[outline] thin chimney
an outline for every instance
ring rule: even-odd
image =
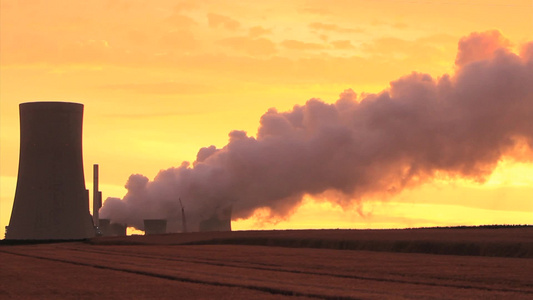
[[[181,206],[182,220],[182,232],[187,232],[186,221],[184,209],[181,199],[182,198],[179,198],[180,206]]]
[[[100,209],[102,205],[101,201],[102,197],[101,191],[99,191],[99,165],[94,163],[93,168],[93,219],[94,225],[98,227],[99,225],[99,209]]]

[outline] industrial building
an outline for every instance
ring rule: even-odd
[[[160,234],[165,234],[167,231],[167,220],[165,219],[145,219],[144,222],[144,227],[145,235]]]
[[[19,104],[20,120],[20,150],[18,174],[14,203],[9,225],[6,229],[6,239],[29,240],[59,240],[82,239],[93,237],[95,233],[92,219],[89,210],[89,196],[85,184],[82,153],[82,141],[83,105],[78,103],[60,102],[31,102]]]
[[[102,236],[126,236],[127,226],[127,224],[113,223],[115,222],[112,223],[110,219],[99,219],[99,225],[98,227]]]
[[[199,227],[199,232],[216,231],[231,231],[231,217],[232,207],[230,206],[215,212],[210,218],[200,222]]]

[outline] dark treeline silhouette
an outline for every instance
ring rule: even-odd
[[[409,229],[493,229],[514,228],[525,228],[529,227],[533,228],[533,225],[523,224],[495,224],[493,225],[471,225],[449,226],[444,226],[428,227],[424,227],[406,228]]]

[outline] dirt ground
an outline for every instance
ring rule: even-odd
[[[160,244],[125,245],[79,242],[30,245],[0,245],[0,299],[87,299],[91,298],[136,299],[302,299],[306,298],[331,299],[533,299],[533,258],[523,258],[446,255],[285,247],[246,245],[175,245],[176,236],[158,236]],[[524,243],[529,243],[532,236],[524,236]],[[163,244],[164,239],[174,241]]]

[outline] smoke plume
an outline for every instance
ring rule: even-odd
[[[482,33],[474,33],[460,40],[454,74],[435,78],[427,74],[413,73],[390,83],[390,87],[380,93],[358,96],[351,90],[344,91],[336,103],[330,105],[315,98],[286,112],[270,109],[261,117],[259,129],[255,138],[242,131],[230,131],[228,144],[219,150],[214,145],[200,149],[194,162],[160,171],[153,181],[140,174],[131,175],[126,184],[127,192],[123,199],[108,198],[101,210],[101,216],[142,228],[142,220],[148,218],[180,219],[179,196],[186,206],[188,226],[194,230],[200,221],[225,208],[232,207],[232,219],[249,218],[257,208],[267,208],[273,218],[287,217],[299,205],[304,195],[326,196],[329,200],[345,207],[359,203],[372,195],[395,193],[407,187],[412,187],[436,178],[466,178],[481,182],[493,171],[501,157],[509,154],[519,146],[533,150],[533,42],[525,45],[519,55],[509,50],[510,43],[496,31]]]

